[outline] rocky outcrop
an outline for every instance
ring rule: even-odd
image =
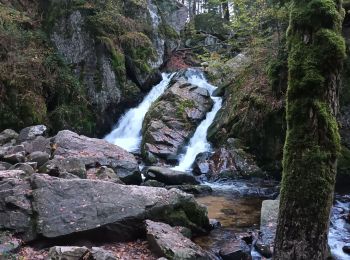
[[[188,83],[184,78],[179,78],[151,107],[144,119],[142,131],[142,143],[141,148],[143,157],[146,161],[154,163],[160,160],[170,161],[176,161],[179,152],[186,142],[194,133],[197,126],[211,108],[213,103],[207,90]]]
[[[167,5],[160,1],[127,1],[122,4],[118,1],[97,5],[92,3],[87,7],[83,4],[72,4],[68,1],[63,1],[59,4],[55,1],[50,1],[47,8],[52,15],[57,17],[52,25],[50,37],[58,51],[64,58],[66,62],[72,66],[77,77],[81,79],[87,90],[87,96],[94,108],[100,131],[110,128],[117,118],[127,106],[133,105],[139,100],[142,91],[147,90],[162,79],[158,70],[173,48],[180,32],[174,29],[182,29],[187,18],[183,14],[187,8],[175,1],[167,1]],[[67,9],[66,15],[59,15],[53,13],[58,7]],[[175,21],[179,22],[178,26],[173,26]]]
[[[255,161],[252,155],[244,151],[239,143],[239,140],[229,139],[226,145],[220,148],[215,149],[213,153],[202,153],[197,156],[193,166],[193,172],[198,175],[205,174],[209,180],[231,179],[247,178],[256,177],[266,177],[263,171],[257,166]]]
[[[158,222],[154,222],[150,220],[146,220],[147,238],[151,248],[157,255],[161,257],[165,257],[170,260],[177,259],[190,260],[202,260],[211,259],[208,255],[204,250],[194,243],[189,239],[185,237],[177,230],[166,224]]]
[[[180,30],[184,27],[187,17],[187,8],[175,0],[168,1],[160,0],[124,1],[114,0],[98,2],[92,1],[51,0],[40,2],[27,1],[19,3],[15,1],[4,1],[0,18],[4,25],[1,34],[2,41],[0,51],[3,55],[1,60],[0,81],[3,90],[0,99],[0,130],[10,127],[17,130],[29,125],[46,123],[55,133],[61,129],[70,129],[84,134],[101,136],[107,132],[126,108],[133,106],[151,86],[161,80],[159,69],[173,49],[176,48]],[[22,72],[13,74],[13,67]],[[37,53],[34,60],[32,53]]]
[[[0,171],[0,228],[10,230],[19,235],[26,241],[31,241],[39,235],[48,238],[53,238],[76,233],[89,231],[90,235],[99,232],[106,238],[112,238],[116,240],[125,240],[142,236],[143,230],[142,221],[146,218],[163,221],[170,224],[186,226],[196,233],[206,232],[209,228],[209,222],[205,208],[196,203],[193,197],[176,189],[168,190],[160,188],[121,185],[105,181],[77,179],[63,179],[49,176],[45,174],[35,174],[28,178],[23,171]]]

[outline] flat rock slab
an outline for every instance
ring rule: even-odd
[[[195,231],[205,230],[209,225],[206,208],[196,203],[194,197],[176,189],[168,190],[161,188],[138,186],[127,186],[104,181],[77,179],[63,179],[36,174],[32,177],[33,195],[33,208],[37,214],[37,232],[45,237],[57,237],[78,232],[93,230],[102,227],[111,232],[113,238],[122,240],[140,235],[143,228],[142,221],[146,218],[165,221],[171,224],[180,224],[188,227]]]
[[[85,137],[87,136],[81,136],[73,132],[66,130],[60,132],[54,137],[53,141],[55,149],[54,154],[54,159],[60,159],[77,158],[83,162],[88,167],[94,167],[96,164],[111,167],[123,181],[128,184],[138,184],[142,181],[140,172],[139,171],[137,161],[133,155],[125,150],[104,140]]]
[[[262,241],[266,244],[273,244],[275,237],[275,236],[277,225],[279,206],[279,200],[265,200],[262,202],[261,213],[261,218],[260,229],[263,234]]]
[[[200,247],[194,243],[189,239],[183,236],[179,231],[167,224],[158,222],[154,222],[150,220],[146,220],[147,239],[151,247],[156,254],[160,256],[165,257],[170,260],[175,259],[189,260],[210,259],[207,253]]]

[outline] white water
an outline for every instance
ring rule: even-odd
[[[207,113],[205,120],[202,121],[197,128],[193,136],[190,140],[185,153],[180,155],[179,165],[174,167],[173,169],[181,171],[189,171],[196,157],[199,153],[206,152],[211,150],[211,146],[207,139],[207,131],[209,127],[212,123],[217,113],[222,105],[222,98],[218,97],[213,97],[212,95],[216,87],[208,83],[203,74],[203,73],[197,70],[189,69],[186,73],[189,83],[208,90],[214,103],[213,107],[211,111]]]
[[[135,108],[128,110],[125,115],[122,116],[117,123],[113,131],[107,135],[104,139],[111,143],[119,146],[130,152],[134,152],[139,150],[142,138],[141,133],[142,126],[143,120],[152,103],[160,96],[162,95],[167,88],[173,74],[166,74],[162,73],[162,81],[158,85],[154,86],[150,92],[145,97],[141,103]]]
[[[340,196],[336,196],[336,200],[334,205],[332,209],[330,229],[329,230],[328,244],[329,244],[332,254],[333,258],[336,260],[341,260],[350,259],[349,255],[343,252],[342,247],[346,244],[350,244],[350,226],[343,217],[350,213],[349,212],[350,204],[349,199],[350,195],[346,195],[342,197]]]

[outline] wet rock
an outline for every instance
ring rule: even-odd
[[[210,98],[206,90],[190,84],[183,78],[179,78],[152,106],[145,116],[143,124],[142,133],[143,138],[141,148],[143,158],[152,163],[163,160],[170,162],[176,161],[178,153],[195,131],[197,126],[205,116],[207,112],[211,109],[213,102]]]
[[[20,143],[26,141],[35,139],[38,136],[44,136],[47,132],[47,127],[43,125],[37,125],[33,126],[27,127],[21,130],[18,137],[18,142]]]
[[[186,184],[182,185],[176,185],[166,186],[167,189],[174,188],[180,189],[181,190],[185,192],[197,195],[200,194],[208,194],[212,192],[212,188],[210,186],[204,185],[195,185]]]
[[[38,166],[39,167],[46,163],[49,160],[50,156],[48,153],[40,151],[34,151],[36,152],[32,152],[28,157],[28,160],[31,162],[36,162]]]
[[[64,159],[60,160],[54,159],[49,161],[39,168],[39,172],[48,174],[51,176],[56,176],[56,177],[63,173],[69,173],[77,176],[80,178],[86,178],[86,171],[85,164],[80,160],[76,158],[67,158],[69,159]]]
[[[11,140],[19,138],[18,137],[18,133],[13,130],[10,129],[6,129],[0,133],[0,146],[5,144],[9,142],[11,142]]]
[[[53,154],[55,159],[59,160],[68,159],[74,159],[79,160],[87,167],[95,167],[96,164],[112,168],[123,182],[127,184],[140,184],[142,181],[141,174],[139,171],[137,161],[134,156],[123,149],[104,140],[96,139],[82,136],[67,130],[59,132],[53,139],[53,143],[56,148]]]
[[[350,254],[350,244],[347,244],[342,247],[343,252],[348,253],[346,254]]]
[[[215,219],[209,219],[209,224],[210,222],[211,229],[216,229],[220,227],[221,227],[221,225],[220,221],[219,221]]]
[[[92,256],[94,260],[116,260],[119,259],[115,257],[112,252],[108,251],[98,247],[92,247],[91,252]]]
[[[224,148],[219,148],[206,160],[200,163],[209,163],[209,171],[206,173],[209,179],[214,180],[222,179],[226,178],[231,179],[243,178],[260,177],[265,177],[265,175],[262,171],[256,164],[253,158],[249,154],[245,153],[242,149],[238,148],[239,149],[231,148],[232,149]],[[199,168],[199,166],[196,167]]]
[[[206,152],[205,153],[201,153],[197,155],[195,161],[193,165],[193,173],[197,175],[206,174],[208,174],[210,171],[210,165],[209,161],[211,154],[212,153]]]
[[[254,244],[254,247],[258,253],[264,257],[269,258],[273,257],[272,256],[272,252],[269,246],[261,243],[259,241]]]
[[[209,259],[209,257],[205,251],[189,239],[183,236],[180,232],[168,225],[163,223],[146,220],[147,239],[152,249],[157,255],[165,257],[169,259]]]
[[[33,240],[36,236],[32,205],[30,200],[32,188],[27,178],[25,178],[26,174],[24,171],[18,170],[11,170],[7,171],[0,171],[0,229],[6,229],[12,231],[26,241]]]
[[[146,180],[152,179],[163,183],[167,185],[173,185],[192,184],[199,184],[199,183],[195,178],[193,175],[183,172],[172,170],[168,168],[167,168],[152,166],[153,167],[149,167],[145,173]]]
[[[89,249],[85,247],[62,246],[61,246],[50,247],[49,253],[48,255],[49,259],[56,260],[73,260],[84,259],[84,256],[88,256],[90,253]]]
[[[14,165],[8,170],[20,170],[24,171],[26,175],[30,175],[34,173],[36,171],[33,168],[33,167],[26,163],[19,163]]]
[[[33,206],[37,216],[37,232],[46,238],[57,237],[98,228],[103,231],[105,237],[109,236],[114,239],[128,239],[139,236],[142,232],[141,222],[146,216],[151,219],[161,220],[171,224],[176,223],[189,228],[197,233],[204,232],[209,226],[209,222],[205,208],[196,203],[192,196],[181,192],[175,189],[167,191],[166,189],[149,187],[120,185],[111,182],[76,179],[68,180],[35,174],[32,179],[33,193]]]
[[[268,244],[272,244],[274,241],[277,225],[279,206],[279,200],[265,200],[262,202],[261,213],[260,226],[260,230],[263,234],[262,239],[263,243]]]

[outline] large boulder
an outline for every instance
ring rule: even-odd
[[[205,118],[206,114],[211,108],[213,103],[207,90],[188,83],[184,78],[179,78],[151,107],[145,116],[142,131],[142,142],[141,149],[143,158],[150,162],[155,162],[161,159],[168,161],[172,161],[177,160],[177,155],[182,148],[194,133],[199,123]]]
[[[168,190],[161,188],[138,186],[129,186],[117,184],[111,182],[77,179],[63,179],[36,174],[32,177],[33,197],[33,207],[36,213],[37,232],[44,237],[50,238],[57,237],[74,233],[98,229],[103,232],[104,236],[119,240],[123,240],[136,237],[143,233],[142,221],[146,218],[163,221],[170,224],[186,226],[196,232],[205,232],[209,225],[206,208],[197,204],[193,197],[176,189]]]
[[[158,222],[154,222],[150,220],[146,220],[147,238],[150,245],[153,251],[158,255],[162,257],[165,257],[170,260],[176,259],[189,260],[201,260],[210,259],[207,253],[200,247],[194,243],[189,239],[183,236],[177,229],[173,228],[167,224],[162,223]]]
[[[25,241],[34,239],[36,237],[35,226],[33,219],[34,215],[30,198],[31,196],[31,186],[28,180],[25,179],[26,173],[20,170],[9,170],[7,171],[0,171],[0,229],[4,229],[9,230],[19,235]]]
[[[238,142],[233,139],[228,139],[227,144],[221,148],[215,149],[213,153],[204,153],[197,155],[196,159],[193,166],[193,172],[198,175],[205,174],[210,180],[229,179],[247,178],[256,177],[265,177],[264,173],[257,165],[252,155],[247,153],[239,146]]]
[[[156,180],[163,183],[167,185],[173,185],[192,184],[199,184],[199,183],[194,176],[188,173],[183,172],[174,170],[168,168],[152,166],[147,169],[144,174],[145,174],[146,180]]]
[[[25,128],[20,131],[18,138],[18,142],[22,142],[35,139],[38,136],[42,136],[46,134],[47,132],[47,127],[44,125],[37,125],[33,126],[30,126]]]
[[[142,180],[137,161],[134,156],[123,149],[104,140],[97,139],[81,136],[73,132],[66,130],[59,132],[52,140],[55,150],[53,154],[56,160],[72,159],[74,158],[80,160],[87,168],[95,167],[96,163],[98,165],[107,166],[113,169],[122,181],[128,184],[140,184]]]

